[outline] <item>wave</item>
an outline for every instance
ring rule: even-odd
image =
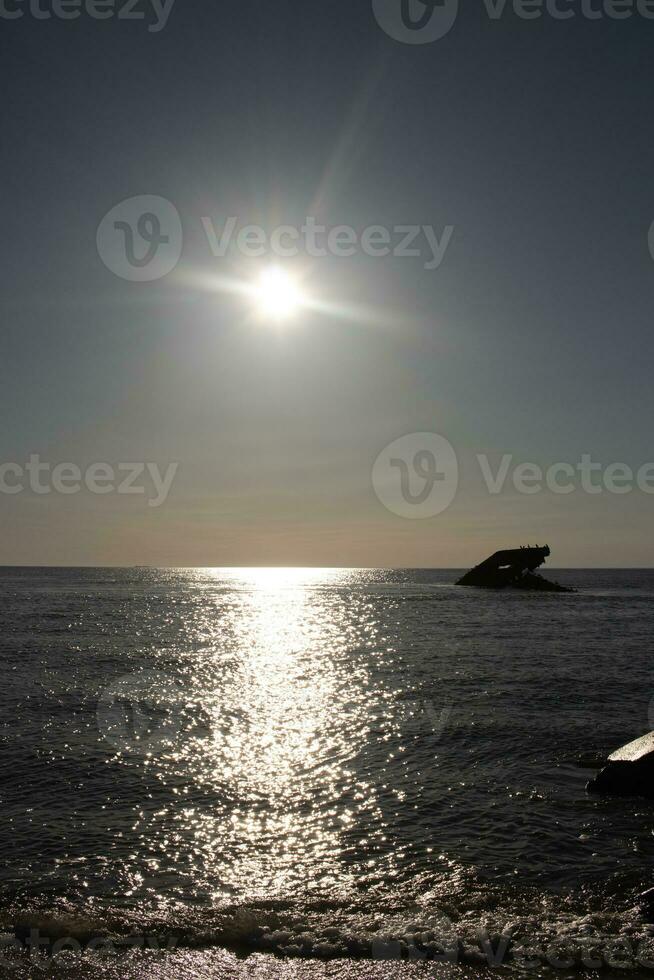
[[[153,910],[97,905],[86,912],[69,902],[13,904],[0,912],[0,929],[6,930],[5,944],[16,936],[27,948],[37,942],[44,948],[100,949],[109,946],[117,950],[136,947],[159,950],[224,948],[242,956],[262,951],[275,956],[324,960],[353,959],[422,961],[510,969],[513,973],[571,969],[654,971],[654,939],[651,926],[644,922],[637,905],[616,912],[609,901],[589,903],[589,895],[563,897],[523,892],[517,905],[515,890],[507,888],[470,888],[469,883],[456,894],[424,894],[407,903],[406,896],[363,895],[358,898],[249,899],[209,908],[178,904]]]

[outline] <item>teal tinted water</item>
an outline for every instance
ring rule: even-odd
[[[653,571],[571,571],[548,574],[579,589],[572,595],[497,593],[456,588],[454,571],[306,570],[6,569],[2,571],[2,720],[0,930],[26,920],[53,936],[156,936],[180,945],[294,956],[369,959],[450,954],[450,960],[475,964],[480,931],[514,936],[505,961],[529,945],[539,946],[546,960],[558,942],[578,960],[589,943],[610,963],[615,939],[628,943],[620,957],[634,964],[650,936],[635,907],[636,894],[651,885],[654,805],[641,801],[598,800],[584,793],[593,760],[653,727],[651,641],[654,618]]]

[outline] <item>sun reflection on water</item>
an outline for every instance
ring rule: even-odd
[[[218,593],[207,589],[204,607],[194,610],[193,631],[203,639],[191,652],[180,651],[190,711],[205,719],[199,733],[174,745],[168,757],[153,760],[160,779],[172,786],[182,805],[169,805],[153,814],[143,809],[141,833],[164,843],[167,854],[180,854],[180,886],[186,862],[197,895],[198,874],[204,879],[207,893],[213,900],[237,892],[285,894],[309,887],[346,887],[348,872],[342,856],[344,831],[352,824],[355,805],[371,806],[371,791],[350,766],[368,735],[367,668],[354,652],[367,624],[353,631],[345,597],[335,601],[333,587],[326,603],[320,590],[339,584],[339,570],[290,569],[200,570],[197,575],[220,584]]]

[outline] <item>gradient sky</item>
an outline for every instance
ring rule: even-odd
[[[242,0],[232,4],[177,0],[164,30],[149,34],[144,21],[3,20],[2,258],[1,461],[24,463],[31,453],[50,463],[145,461],[180,464],[169,498],[155,509],[135,495],[0,494],[0,563],[41,564],[469,566],[497,548],[549,541],[553,566],[651,566],[653,495],[486,493],[475,454],[548,464],[582,458],[639,465],[654,460],[652,375],[654,270],[647,234],[654,217],[654,142],[650,118],[654,56],[654,20],[522,20],[508,10],[500,21],[490,21],[482,4],[464,4],[452,32],[434,44],[402,45],[380,30],[369,3]],[[307,311],[281,329],[252,319],[248,301],[199,284],[258,273],[262,260],[212,257],[200,219],[210,215],[218,228],[230,214],[247,223],[300,225],[308,214],[328,225],[454,225],[454,234],[441,267],[428,272],[420,258],[333,257],[292,260],[311,294],[352,310],[348,316]],[[454,445],[460,464],[459,492],[447,511],[427,520],[409,520],[386,511],[372,490],[371,468],[382,448],[402,435],[425,431],[441,433]],[[104,215],[118,202],[139,194],[159,194],[175,204],[184,226],[184,253],[175,271],[153,283],[130,283],[111,274],[98,255],[95,232]]]

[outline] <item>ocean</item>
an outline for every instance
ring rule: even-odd
[[[1,568],[1,807],[0,976],[137,977],[470,977],[491,974],[563,976],[600,968],[608,975],[653,975],[654,931],[638,910],[637,895],[653,885],[654,804],[643,800],[588,796],[584,786],[609,752],[654,727],[654,570],[546,570],[545,575],[578,590],[565,595],[456,588],[454,570]]]

